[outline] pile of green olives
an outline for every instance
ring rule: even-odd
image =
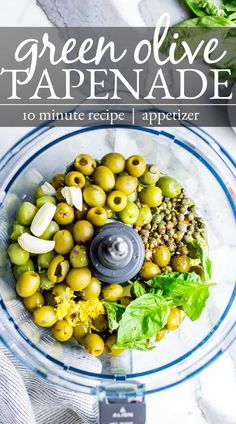
[[[16,292],[22,298],[25,308],[33,314],[34,323],[41,327],[50,328],[54,338],[61,342],[66,342],[72,337],[82,345],[93,355],[98,356],[105,352],[112,355],[120,355],[124,350],[114,348],[117,338],[116,330],[110,334],[105,309],[102,305],[102,300],[128,305],[132,299],[132,293],[120,284],[104,284],[93,276],[90,268],[89,245],[97,228],[106,224],[110,218],[116,219],[137,229],[144,228],[152,222],[155,210],[161,206],[164,196],[173,199],[179,195],[181,188],[178,182],[172,178],[161,174],[157,166],[153,164],[147,164],[142,156],[134,155],[126,159],[121,153],[107,153],[99,162],[86,153],[77,156],[66,172],[62,172],[52,177],[48,192],[43,185],[36,190],[33,201],[24,201],[17,210],[16,218],[10,238],[11,242],[8,248],[8,254],[16,281]],[[179,272],[188,272],[190,268],[190,259],[185,255],[173,255],[166,245],[159,245],[152,253],[152,257],[146,259],[137,278],[144,281],[149,280],[169,266]],[[36,254],[21,247],[17,240],[26,233],[32,236],[31,225],[39,210],[48,202],[55,206],[54,217],[38,239],[55,242],[53,250]],[[77,209],[65,196],[64,189],[72,188],[80,191],[82,198],[81,208]],[[168,320],[167,329],[172,330],[179,326],[181,319],[178,309],[174,307]],[[73,321],[75,307],[80,302],[88,306],[88,323],[80,314],[77,320]],[[157,340],[161,340],[165,334],[160,331],[157,336]],[[58,311],[68,307],[72,307],[59,315]],[[100,305],[96,316],[96,306]],[[145,250],[149,247],[145,243]]]

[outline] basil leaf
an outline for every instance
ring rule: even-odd
[[[209,292],[209,285],[203,285],[200,287],[193,287],[186,292],[186,293],[182,295],[181,301],[181,305],[186,315],[192,320],[197,320],[200,316],[206,305],[206,302],[209,297],[210,293]]]
[[[168,302],[162,296],[150,293],[147,293],[131,302],[126,308],[119,325],[117,337],[117,347],[132,348],[143,350],[145,347],[145,350],[150,349],[147,340],[157,334],[166,324],[170,310]]]
[[[215,284],[203,284],[201,281],[199,276],[193,272],[187,273],[183,273],[174,272],[170,273],[165,273],[157,276],[146,282],[149,286],[157,288],[163,290],[163,293],[166,299],[170,301],[170,306],[181,306],[186,314],[191,320],[195,320],[199,318],[202,312],[206,305],[206,302],[209,296],[209,287]]]
[[[226,12],[232,12],[236,11],[236,0],[223,0],[224,8]]]
[[[102,302],[105,308],[107,313],[109,330],[111,333],[119,327],[119,320],[125,310],[125,306],[123,305],[118,304],[114,302],[102,301],[104,302]]]
[[[178,27],[203,27],[207,28],[224,27],[228,28],[230,27],[234,27],[236,24],[228,18],[227,17],[219,16],[202,16],[204,17],[195,18],[183,21],[175,26]]]
[[[182,0],[182,1],[192,12],[194,14],[199,17],[206,16],[204,15],[219,16],[224,16],[225,14],[224,10],[222,9],[211,0]]]
[[[136,298],[143,296],[146,292],[145,288],[137,281],[136,281],[132,283],[132,289],[133,293]]]
[[[207,247],[205,243],[203,241],[199,240],[195,240],[190,243],[189,244],[188,249],[189,247],[189,254],[190,258],[196,259],[200,259],[200,262],[203,269],[203,281],[207,282],[207,281],[211,280],[212,276],[212,263],[209,257],[208,256]]]
[[[149,345],[149,341],[144,339],[145,340],[132,340],[121,343],[119,343],[117,342],[113,347],[118,349],[122,348],[123,349],[134,349],[142,351],[147,351],[151,350],[155,348],[155,345]]]

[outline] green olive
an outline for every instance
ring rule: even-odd
[[[190,258],[185,255],[181,255],[181,256],[176,255],[172,257],[171,264],[174,271],[181,272],[189,272],[190,268]]]
[[[52,239],[55,234],[59,231],[59,226],[56,221],[51,221],[47,228],[46,229],[43,233],[40,238],[45,239],[43,240],[48,240]]]
[[[177,329],[181,323],[182,319],[182,311],[178,308],[172,308],[170,312],[168,317],[166,326],[168,330],[173,331]]]
[[[70,266],[68,261],[64,259],[64,257],[60,255],[54,257],[51,262],[48,268],[47,274],[50,281],[54,283],[59,283],[63,281],[64,281],[69,270]]]
[[[104,333],[108,328],[108,323],[107,316],[103,314],[99,314],[92,322],[92,325],[94,329],[94,331],[101,333]]]
[[[115,178],[113,173],[108,167],[104,166],[98,166],[94,172],[92,177],[95,183],[99,186],[105,191],[109,191],[114,188],[115,182]]]
[[[19,207],[17,211],[17,222],[21,225],[29,226],[31,223],[37,211],[37,210],[36,206],[29,202],[23,202]]]
[[[81,291],[81,296],[83,299],[84,300],[88,300],[94,298],[98,298],[101,292],[101,283],[97,278],[93,277],[92,277],[90,282],[86,288]]]
[[[115,190],[110,193],[109,194],[107,198],[107,204],[110,209],[115,212],[119,212],[123,210],[126,207],[127,203],[127,197],[124,192],[117,190]]]
[[[160,173],[157,166],[152,164],[153,165],[148,165],[143,175],[140,177],[139,178],[140,183],[144,185],[155,185],[159,178],[160,174]]]
[[[85,220],[80,220],[74,225],[73,234],[74,238],[77,243],[87,243],[93,238],[94,234],[94,230],[93,226],[89,221]]]
[[[127,196],[128,201],[135,202],[136,202],[138,198],[138,194],[137,191],[134,191],[133,193]]]
[[[57,190],[61,188],[65,185],[65,174],[63,173],[62,173],[55,175],[53,178],[52,183],[53,187]]]
[[[56,255],[55,251],[51,251],[46,253],[40,254],[37,257],[37,261],[38,267],[46,269],[48,268],[52,260]]]
[[[39,287],[40,283],[40,275],[33,271],[28,271],[24,273],[23,273],[18,280],[16,286],[16,290],[17,294],[21,297],[27,297],[31,296],[35,293],[36,293]]]
[[[27,271],[35,271],[35,268],[34,263],[32,259],[29,259],[25,265],[15,265],[13,268],[13,273],[16,280],[18,280],[21,275]]]
[[[107,220],[107,216],[106,209],[102,207],[96,206],[98,207],[94,207],[89,210],[85,218],[95,226],[104,226]]]
[[[62,196],[62,191],[63,187],[58,189],[57,188],[56,194],[56,198],[58,202],[64,202],[65,199],[63,195]]]
[[[58,297],[58,296],[62,297],[66,299],[66,298],[70,298],[72,290],[67,284],[63,283],[58,283],[60,284],[56,284],[52,290],[52,293],[54,297]]]
[[[37,292],[32,295],[26,298],[24,298],[23,302],[26,309],[32,312],[33,312],[34,309],[41,307],[44,305],[44,299],[43,295],[39,292]]]
[[[85,179],[84,175],[80,172],[76,171],[70,171],[65,177],[65,184],[68,186],[73,186],[78,188],[82,188],[85,184]]]
[[[38,187],[35,193],[35,198],[36,200],[39,199],[39,198],[44,196],[45,194],[45,193],[42,188],[43,187]]]
[[[104,208],[106,212],[107,216],[107,219],[111,219],[113,217],[114,213],[109,207],[108,205],[105,205]]]
[[[116,356],[122,354],[124,351],[124,349],[119,349],[113,348],[117,341],[117,335],[115,334],[113,334],[106,338],[104,348],[105,352],[113,356]]]
[[[49,195],[45,195],[41,197],[36,200],[36,206],[39,208],[43,206],[44,204],[48,202],[53,204],[56,205],[56,201],[55,197]]]
[[[24,233],[30,233],[29,228],[25,226],[15,223],[13,226],[12,232],[10,238],[11,240],[16,241],[17,241],[19,236]]]
[[[82,342],[84,338],[88,333],[89,329],[88,328],[85,324],[81,323],[78,323],[73,329],[73,336],[79,343],[83,343]]]
[[[76,170],[81,172],[85,175],[87,176],[91,175],[96,167],[96,162],[90,155],[86,154],[81,154],[75,158],[74,165],[76,169]]]
[[[61,320],[56,322],[52,329],[52,334],[55,339],[61,342],[63,342],[67,341],[72,337],[73,331],[73,327],[65,320]]]
[[[160,274],[160,268],[155,263],[146,261],[143,265],[141,269],[139,275],[140,273],[141,278],[145,279],[143,280],[148,280],[159,274]]]
[[[125,168],[127,172],[131,175],[135,177],[139,177],[144,174],[144,173],[146,169],[146,163],[143,157],[138,155],[136,155],[129,157],[126,161]]]
[[[123,295],[123,288],[121,285],[117,284],[107,284],[102,290],[103,298],[108,301],[114,302],[121,298]]]
[[[57,207],[56,212],[54,218],[59,225],[67,225],[73,222],[74,220],[74,211],[73,207],[64,202],[62,202],[57,205]]]
[[[168,176],[163,176],[158,180],[157,185],[162,191],[163,196],[165,196],[171,198],[177,197],[180,193],[181,191],[181,187],[177,180]]]
[[[55,250],[58,254],[65,255],[69,254],[74,245],[73,237],[72,236],[69,230],[60,230],[54,235],[53,239],[55,242]]]
[[[150,223],[152,220],[152,215],[150,207],[146,205],[142,205],[139,209],[139,213],[138,217],[136,221],[136,225],[141,227],[145,225]]]
[[[83,268],[71,269],[67,275],[66,281],[69,286],[74,290],[76,291],[80,291],[87,287],[91,281],[91,271],[86,267],[81,267]]]
[[[76,220],[81,220],[86,216],[88,211],[89,211],[89,206],[84,202],[83,201],[82,210],[82,211],[75,209],[75,216]]]
[[[104,342],[102,338],[97,334],[92,333],[87,335],[86,335],[83,341],[83,343],[87,351],[94,356],[98,356],[102,354],[104,350]]]
[[[28,252],[21,248],[19,244],[17,243],[13,243],[11,244],[10,244],[7,250],[7,252],[9,256],[10,262],[15,265],[25,265],[29,260],[30,256],[29,252]]]
[[[143,203],[149,206],[150,207],[155,207],[159,206],[162,202],[162,192],[160,188],[155,186],[147,186],[146,188],[145,186],[139,194],[139,197],[142,203]]]
[[[126,206],[122,211],[117,213],[118,218],[124,223],[127,224],[131,225],[135,224],[138,218],[139,214],[139,210],[137,205],[133,202],[128,201]]]
[[[118,176],[116,179],[115,185],[115,189],[124,192],[127,196],[130,195],[136,191],[137,187],[137,179],[129,175],[121,175],[123,176]]]
[[[160,341],[164,338],[166,334],[166,330],[165,329],[161,329],[157,334],[156,337],[156,341]]]
[[[57,321],[57,316],[55,311],[53,307],[51,306],[46,305],[39,308],[36,308],[33,312],[33,318],[36,325],[43,327],[52,327]]]
[[[99,206],[104,206],[106,201],[106,195],[103,189],[97,185],[91,184],[84,188],[83,195],[85,201],[90,207]]]
[[[119,153],[109,153],[103,157],[101,161],[102,165],[106,166],[107,167],[115,174],[122,172],[125,168],[125,160],[124,156]]]
[[[89,256],[88,251],[86,246],[81,245],[77,245],[71,250],[70,255],[70,262],[73,268],[76,268],[87,267],[89,263]]]
[[[203,279],[203,268],[199,265],[195,265],[190,268],[190,272],[194,272],[198,275]]]
[[[153,260],[158,266],[163,267],[167,266],[169,264],[171,257],[170,251],[169,250],[165,245],[161,245],[160,247],[159,245],[153,253]]]

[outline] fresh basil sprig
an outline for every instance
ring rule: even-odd
[[[203,281],[206,282],[210,281],[212,277],[212,262],[208,256],[207,246],[205,242],[201,240],[195,240],[188,244],[190,258],[196,259],[200,259],[200,261],[203,271]]]
[[[206,305],[206,302],[209,297],[209,287],[215,284],[206,284],[202,283],[200,277],[193,272],[187,272],[183,273],[175,272],[170,273],[165,273],[156,276],[152,279],[146,282],[148,285],[156,289],[161,289],[163,292],[163,296],[169,301],[171,306],[181,306],[186,314],[191,320],[195,320],[199,318],[202,312]]]
[[[157,334],[166,324],[170,309],[169,303],[165,298],[158,294],[151,293],[147,293],[131,302],[127,307],[120,321],[118,330],[116,347],[122,348],[144,350],[149,350],[153,347],[149,345],[148,340]]]
[[[136,281],[132,283],[132,291],[135,297],[137,298],[142,296],[147,293],[146,292],[145,288],[137,281]]]
[[[119,320],[124,312],[125,312],[125,306],[117,303],[115,302],[102,301],[107,313],[108,322],[109,330],[111,333],[119,327]]]

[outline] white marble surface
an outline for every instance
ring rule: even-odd
[[[222,356],[208,368],[197,376],[186,382],[169,390],[147,397],[148,414],[147,424],[155,424],[161,422],[168,424],[236,424],[236,346],[234,345]],[[105,7],[109,5],[118,18],[130,25],[146,25],[154,24],[161,11],[171,11],[172,23],[184,17],[183,9],[177,5],[178,0],[119,0],[118,7],[116,0],[104,0],[100,3]],[[45,26],[50,24],[46,16],[36,4],[36,0],[10,0],[6,1],[0,0],[0,26]],[[209,132],[218,139],[236,160],[236,137],[231,129],[209,128]],[[18,138],[28,130],[24,128],[6,128],[0,130],[0,156],[4,153]],[[80,0],[76,2],[79,8]]]

